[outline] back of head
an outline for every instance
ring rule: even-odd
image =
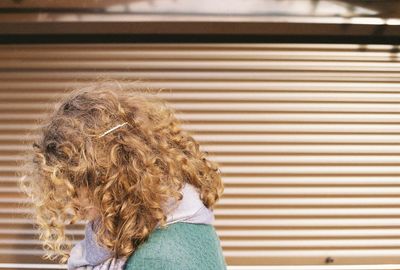
[[[211,210],[222,194],[223,186],[217,164],[209,160],[192,136],[181,128],[181,122],[175,117],[174,110],[162,99],[154,95],[137,91],[124,90],[110,85],[97,85],[87,88],[74,90],[59,101],[55,108],[40,124],[39,135],[32,148],[24,165],[22,186],[33,202],[35,210],[34,217],[39,227],[41,240],[46,251],[45,258],[51,259],[60,258],[60,262],[66,262],[72,245],[65,234],[65,226],[87,217],[80,202],[80,192],[86,191],[85,195],[91,206],[97,210],[99,222],[97,234],[99,243],[114,252],[116,257],[128,256],[145,240],[158,224],[163,225],[167,219],[162,207],[170,197],[180,200],[181,196],[179,192],[185,182],[189,183],[196,187],[204,204]]]

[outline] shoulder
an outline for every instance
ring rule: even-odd
[[[220,241],[213,226],[209,224],[198,224],[178,222],[169,225],[165,228],[155,230],[149,237],[147,241],[140,246],[128,259],[126,269],[161,269],[165,270],[172,269],[178,270],[181,269],[212,269],[221,270],[226,269],[225,261],[222,252]]]

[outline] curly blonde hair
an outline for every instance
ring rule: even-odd
[[[96,233],[98,242],[113,252],[115,258],[131,255],[139,245],[143,243],[157,226],[165,227],[166,215],[163,207],[170,197],[178,201],[182,198],[181,189],[185,183],[190,183],[197,189],[205,206],[211,210],[222,195],[224,189],[217,163],[209,160],[207,154],[199,149],[199,143],[186,131],[181,128],[182,122],[175,117],[173,109],[162,99],[153,94],[120,89],[116,90],[111,85],[103,86],[96,84],[88,88],[75,89],[59,101],[47,117],[40,121],[39,135],[27,153],[27,158],[23,164],[21,187],[33,202],[34,210],[33,214],[45,252],[44,259],[54,260],[58,258],[61,263],[67,262],[72,246],[71,240],[65,233],[66,225],[73,224],[82,219],[82,209],[77,202],[80,188],[87,188],[89,201],[98,210],[100,223]],[[121,122],[128,123],[104,136],[98,136]]]

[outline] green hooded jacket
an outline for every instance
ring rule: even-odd
[[[159,228],[152,232],[149,237],[128,259],[125,266],[125,270],[227,270],[226,263],[223,255],[219,237],[216,233],[215,228],[210,224],[199,224],[191,223],[177,222],[168,225],[166,228]]]

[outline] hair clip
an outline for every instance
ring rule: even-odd
[[[104,136],[118,128],[123,126],[127,124],[127,122],[125,122],[123,123],[118,125],[108,130],[99,136],[99,138]]]

